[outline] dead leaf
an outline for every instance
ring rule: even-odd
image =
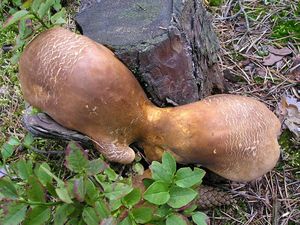
[[[284,126],[288,128],[291,132],[295,134],[297,138],[300,138],[300,100],[292,96],[283,96],[280,103],[279,104],[278,111],[280,118],[280,119],[283,123]]]
[[[294,58],[293,59],[293,64],[291,70],[290,69],[290,74],[294,77],[296,81],[300,82],[300,55],[298,55]]]
[[[267,73],[266,69],[261,68],[257,67],[259,68],[256,68],[256,71],[257,75],[263,78],[265,77]]]
[[[275,63],[279,61],[284,57],[282,56],[275,55],[271,53],[269,55],[263,59],[263,65],[267,66],[271,66],[275,64]]]
[[[292,54],[292,50],[290,50],[290,49],[286,47],[279,49],[275,48],[272,46],[268,45],[268,51],[273,54],[281,56],[285,56],[291,54]]]

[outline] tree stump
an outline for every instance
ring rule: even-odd
[[[217,53],[219,48],[217,38],[212,28],[210,17],[199,0],[128,0],[124,1],[98,0],[81,0],[81,11],[76,15],[76,21],[83,34],[113,50],[117,56],[122,61],[131,69],[152,102],[159,106],[180,105],[196,101],[210,94],[214,91],[223,92],[223,77],[217,65]]]

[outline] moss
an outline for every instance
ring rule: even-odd
[[[259,84],[263,84],[265,80],[264,78],[257,76],[256,76],[252,79],[254,79],[255,83]]]
[[[273,29],[272,36],[274,38],[283,38],[283,40],[287,42],[290,38],[293,38],[300,39],[300,22],[296,20],[286,20],[280,19],[274,27]]]
[[[224,0],[209,0],[209,5],[212,6],[217,6],[218,7],[222,5],[223,1]]]
[[[268,12],[268,9],[266,7],[262,7],[260,8],[256,8],[253,10],[251,10],[247,11],[247,16],[248,16],[250,20],[256,21],[259,16],[261,17],[265,16]]]
[[[295,141],[293,141],[293,135],[289,130],[285,130],[281,135],[279,139],[279,143],[283,152],[283,158],[286,163],[295,168],[300,168],[300,155],[299,146],[296,145]]]
[[[299,19],[300,11],[300,3],[298,3],[293,9],[290,5],[286,7],[286,8],[275,14],[271,17],[274,24],[272,31],[272,37],[277,39],[281,39],[282,42],[286,42],[291,41],[299,42],[300,38],[300,23]]]
[[[236,52],[236,51],[232,53],[232,58],[236,61],[242,61],[246,59],[245,57],[238,52]]]

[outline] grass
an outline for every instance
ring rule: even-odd
[[[0,137],[0,146],[11,135],[23,137],[24,131],[21,124],[20,117],[24,108],[24,102],[22,97],[18,80],[18,65],[13,63],[12,59],[14,55],[12,51],[7,52],[1,51],[0,66],[1,66],[0,73]],[[0,29],[0,46],[14,44],[17,35],[16,26],[8,30]],[[5,19],[2,13],[0,17],[1,25]]]
[[[214,24],[219,35],[221,45],[220,62],[221,69],[231,73],[235,80],[228,83],[228,93],[248,95],[266,103],[270,109],[275,110],[281,97],[285,93],[293,94],[300,87],[290,73],[293,63],[293,57],[300,52],[299,39],[300,41],[299,20],[300,4],[297,0],[287,1],[280,0],[274,1],[226,1],[208,1],[218,7],[208,8],[213,12]],[[211,224],[218,224],[296,224],[300,219],[299,170],[300,162],[299,144],[286,130],[280,138],[280,143],[282,150],[282,159],[275,169],[258,180],[246,184],[231,182],[224,182],[215,185],[231,191],[239,200],[237,204],[206,211],[211,217]],[[16,52],[10,51],[6,53],[1,50],[0,67],[0,147],[11,135],[22,139],[26,133],[21,122],[21,116],[25,106],[21,93],[18,78],[18,66],[10,61]],[[267,67],[262,64],[263,57],[268,55],[267,44],[279,48],[286,46],[293,50],[293,55],[284,57],[281,64]],[[50,158],[46,155],[19,151],[17,157],[27,157],[37,161],[46,159],[62,173],[62,158],[58,155]],[[14,45],[18,27],[14,26],[7,30],[0,29],[0,46],[7,44]],[[33,144],[41,150],[62,150],[65,145],[52,141],[39,139]],[[75,31],[75,24],[72,16],[76,11],[78,4],[70,6],[67,26]],[[8,14],[4,11],[0,16],[1,25]]]

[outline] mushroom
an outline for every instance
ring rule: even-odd
[[[76,34],[62,28],[53,28],[38,35],[25,49],[20,60],[20,81],[25,100],[35,107],[39,108],[48,114],[56,121],[67,128],[79,131],[89,136],[94,142],[96,147],[108,160],[125,164],[130,163],[135,159],[135,152],[128,146],[135,142],[142,146],[148,159],[153,160],[159,160],[165,150],[171,152],[179,163],[192,163],[199,164],[228,179],[236,181],[249,181],[257,178],[269,171],[274,167],[279,157],[279,146],[277,140],[280,128],[280,122],[276,117],[263,103],[248,97],[233,95],[214,95],[197,102],[177,107],[159,108],[152,104],[133,75],[117,58],[109,49],[84,36]]]

